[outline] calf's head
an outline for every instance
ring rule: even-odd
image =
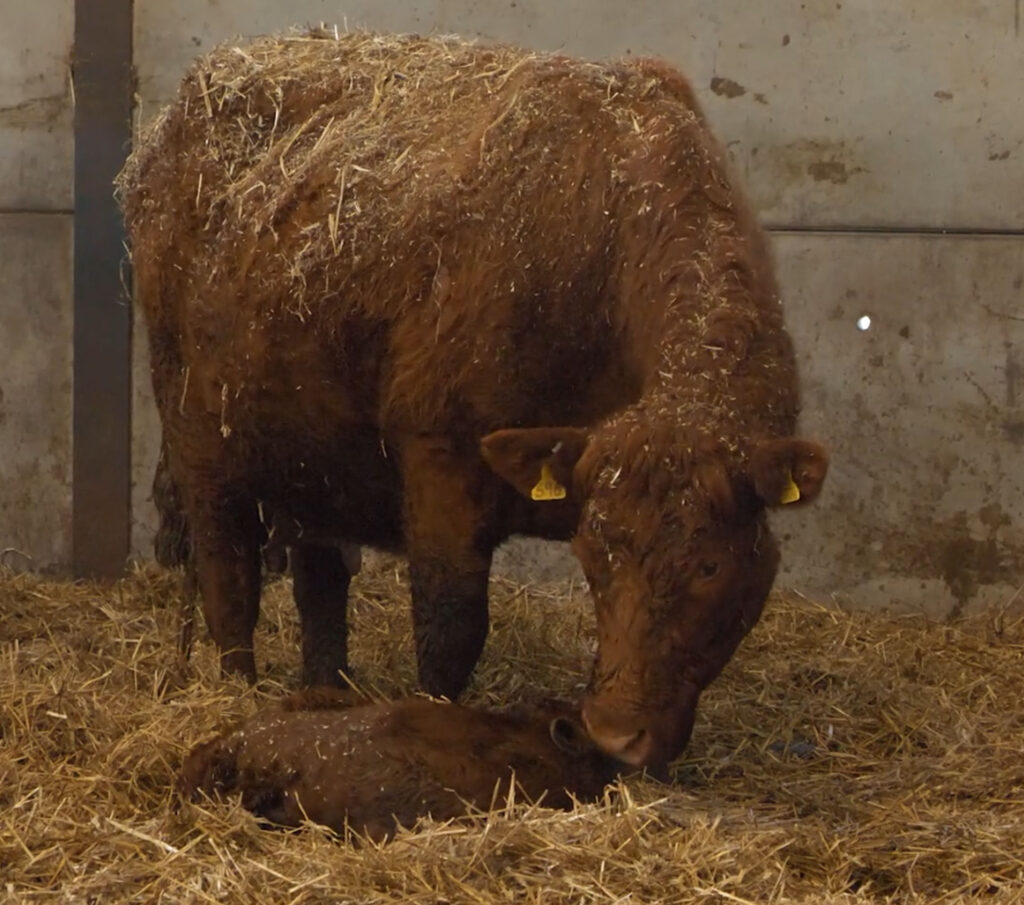
[[[579,507],[579,521],[573,545],[588,581],[596,609],[598,646],[591,683],[582,715],[590,736],[606,753],[632,766],[660,767],[681,753],[690,737],[699,694],[717,676],[759,616],[778,569],[778,550],[765,522],[766,507],[806,503],[818,495],[827,470],[828,456],[819,444],[796,438],[756,439],[733,453],[700,437],[656,429],[640,420],[599,429],[594,435],[572,427],[501,430],[484,438],[481,451],[492,469],[541,506],[549,499],[567,498]]]
[[[546,742],[557,751],[557,759],[565,785],[565,789],[581,800],[592,800],[598,797],[603,789],[619,773],[621,765],[594,743],[581,724],[578,703],[550,699],[510,708],[506,713],[523,719],[531,726],[540,728],[547,736]],[[568,800],[558,785],[559,777],[552,775],[548,801],[555,807],[568,806]],[[537,750],[543,756],[548,744]]]

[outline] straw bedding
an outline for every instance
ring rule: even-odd
[[[257,640],[265,682],[255,691],[216,675],[212,645],[202,643],[184,675],[173,662],[178,579],[168,573],[142,569],[113,587],[52,582],[4,571],[0,580],[0,899],[13,902],[319,903],[324,902],[844,902],[1020,901],[1024,897],[1024,624],[1002,618],[956,628],[829,609],[778,594],[721,679],[706,693],[693,739],[669,786],[634,778],[610,789],[604,802],[563,814],[524,804],[485,817],[440,825],[427,821],[384,846],[346,846],[314,828],[291,834],[263,830],[235,803],[174,806],[170,785],[189,745],[292,688],[299,669],[297,625],[286,580],[268,588]],[[498,581],[492,586],[494,628],[468,700],[477,703],[506,702],[534,692],[577,693],[585,678],[593,644],[591,609],[582,588],[565,585],[514,586]],[[388,696],[413,688],[414,667],[402,567],[385,559],[365,569],[353,586],[353,664],[364,687]]]

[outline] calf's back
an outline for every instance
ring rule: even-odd
[[[183,794],[241,792],[243,806],[274,823],[294,827],[308,819],[343,833],[347,827],[371,838],[387,838],[397,826],[411,826],[422,815],[442,820],[465,814],[467,806],[483,810],[507,800],[513,779],[526,798],[559,808],[570,808],[573,799],[593,800],[613,777],[614,768],[577,727],[567,706],[551,704],[528,711],[493,713],[418,697],[346,708],[261,712],[215,739],[193,749],[184,763],[178,787]]]

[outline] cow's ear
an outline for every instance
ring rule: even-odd
[[[754,449],[750,458],[750,475],[755,491],[767,506],[774,506],[809,502],[818,497],[828,470],[829,460],[828,454],[824,447],[813,441],[795,438],[763,440]]]
[[[551,720],[549,724],[549,732],[551,739],[558,749],[567,754],[574,756],[581,756],[593,747],[583,727],[573,720],[560,716]]]
[[[527,498],[539,501],[564,499],[571,494],[573,469],[586,447],[588,435],[585,430],[568,427],[551,428],[505,429],[490,433],[481,440],[481,451],[484,459],[494,472],[508,482]]]

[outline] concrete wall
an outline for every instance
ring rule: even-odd
[[[789,564],[784,580],[817,595],[832,595],[862,606],[924,609],[939,616],[1008,602],[1024,578],[1024,403],[1024,241],[1022,237],[781,233],[776,236],[789,323],[800,354],[805,393],[804,429],[825,439],[834,457],[826,492],[813,512],[780,512],[776,520]],[[861,333],[855,323],[863,314],[871,317],[871,329]]]
[[[298,0],[285,10],[272,2],[137,0],[137,57],[144,116],[171,97],[181,72],[195,54],[222,39],[322,21],[395,30],[459,32],[596,57],[654,53],[679,63],[690,75],[766,222],[774,228],[790,328],[799,346],[805,386],[804,430],[828,441],[835,459],[827,491],[814,510],[782,513],[774,520],[785,544],[785,581],[809,593],[873,607],[922,608],[940,616],[1007,601],[1024,576],[1024,473],[1015,467],[1024,439],[1024,328],[1024,238],[971,236],[972,232],[1024,230],[1024,118],[1019,116],[1018,79],[1021,49],[1019,3],[991,0],[746,2],[638,2],[553,0],[324,3]],[[557,545],[517,544],[502,563],[521,577],[572,573],[572,563]],[[154,450],[149,415],[136,442],[139,481],[148,481]],[[137,541],[144,548],[149,523],[140,482]],[[873,319],[868,332],[855,327],[864,313]]]
[[[1014,0],[806,0],[800,4],[639,0],[631,5],[607,0],[421,0],[417,2],[295,0],[286,6],[269,0],[136,0],[136,58],[142,119],[168,100],[190,59],[221,40],[319,22],[397,30],[459,32],[595,57],[658,53],[687,70],[766,223],[774,228],[790,327],[799,346],[805,385],[805,430],[829,442],[835,459],[827,491],[815,510],[779,514],[776,524],[785,541],[785,581],[815,595],[834,595],[860,605],[923,608],[940,615],[1009,600],[1020,582],[1024,497],[1016,462],[1024,436],[1021,346],[1024,317],[1024,118],[1019,116],[1020,4]],[[68,186],[47,176],[43,161],[60,161],[59,130],[10,131],[0,113],[0,204],[68,204],[67,196],[34,194],[36,186]],[[1,106],[61,96],[60,61],[68,43],[51,21],[32,30],[30,20],[11,47],[0,42],[0,73],[7,65],[25,90]],[[135,548],[147,555],[153,520],[148,494],[158,435],[140,336],[135,385]],[[66,500],[30,529],[22,503],[14,537],[59,562],[66,547],[59,527]],[[520,545],[504,563],[521,574],[563,574],[568,566],[563,554]],[[41,451],[60,430],[50,423],[27,426],[20,442],[25,450]],[[0,279],[2,318],[19,317],[9,279]],[[62,270],[48,262],[40,271],[58,300],[67,287],[53,276]],[[27,368],[0,360],[0,389]],[[0,426],[1,468],[10,469],[12,441]],[[26,71],[42,66],[47,75],[38,91],[27,89]],[[66,335],[56,331],[44,341],[60,363]],[[56,236],[37,239],[58,259],[68,246]],[[6,471],[1,471],[0,507],[15,499]],[[28,33],[47,53],[18,56]],[[45,385],[34,392],[66,399],[66,387]],[[27,147],[22,164],[9,164],[8,147]],[[858,332],[855,320],[867,313],[872,329]],[[42,104],[62,122],[57,100]]]
[[[71,344],[72,309],[71,290],[72,109],[68,66],[73,32],[72,0],[48,0],[44,6],[4,2],[0,30],[0,563],[44,569],[67,565],[70,558]]]

